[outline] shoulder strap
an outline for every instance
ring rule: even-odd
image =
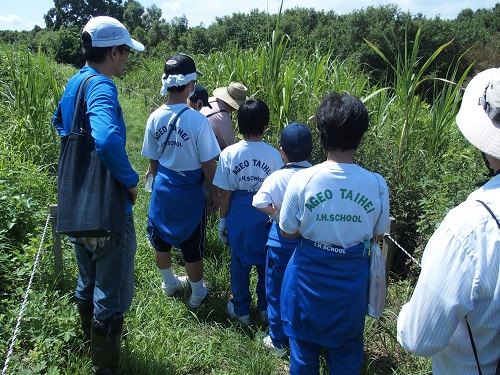
[[[471,329],[467,319],[467,316],[465,316],[465,319],[469,335],[473,351],[476,362],[478,369],[478,374],[481,375],[482,375],[482,372],[480,366],[476,348],[473,338]]]
[[[480,203],[483,205],[493,218],[496,221],[497,225],[499,228],[500,230],[500,223],[489,207],[483,201],[479,200],[476,201]]]
[[[84,132],[84,126],[85,126],[84,122],[85,114],[85,95],[87,87],[89,83],[96,75],[89,75],[83,79],[80,83],[75,99],[74,115],[73,116],[71,133],[77,133],[77,129],[80,132]]]
[[[380,212],[375,224],[375,226],[373,232],[373,238],[374,242],[376,240],[376,236],[375,229],[378,225],[380,218],[383,212],[382,199],[381,200],[382,193],[379,180],[377,176],[378,175],[373,172],[372,172],[377,182],[379,195],[380,207]]]
[[[189,107],[184,107],[169,124],[170,128],[163,146],[162,148],[161,155],[163,154],[169,139],[174,129],[179,118],[183,112],[189,109]]]
[[[205,116],[208,118],[216,114],[224,112],[227,112],[227,110],[222,109],[211,113]]]
[[[467,316],[465,316],[465,319],[472,347],[478,370],[479,375],[482,375],[482,372],[480,366],[476,347],[473,338],[471,329],[467,319]],[[496,222],[498,226],[500,230],[500,223],[489,207],[483,201],[479,200],[476,201],[480,203],[480,204],[484,206],[485,208],[490,214]]]
[[[298,168],[307,168],[307,166],[303,166],[291,163],[290,163],[283,165],[281,169],[285,169]]]

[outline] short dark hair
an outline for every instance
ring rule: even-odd
[[[322,101],[316,113],[316,125],[318,129],[321,143],[325,151],[341,150],[342,151],[353,150],[358,147],[364,134],[368,130],[369,120],[368,112],[363,102],[358,98],[352,95],[346,93],[342,94],[331,92]]]
[[[113,49],[113,46],[107,47],[92,47],[92,40],[90,34],[86,31],[82,33],[81,41],[82,39],[82,52],[84,57],[86,61],[97,63],[104,61],[109,50]],[[121,54],[125,49],[125,44],[116,46]]]
[[[249,136],[259,136],[263,135],[265,129],[269,123],[269,109],[265,102],[257,98],[248,98],[240,106],[237,113],[238,128],[241,134]]]

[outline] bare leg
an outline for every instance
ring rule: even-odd
[[[186,271],[190,281],[194,283],[200,281],[203,277],[203,259],[198,261],[190,263],[186,262],[185,261],[185,265]]]

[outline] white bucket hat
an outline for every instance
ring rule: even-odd
[[[226,87],[222,87],[218,88],[213,91],[213,96],[225,102],[229,105],[236,110],[238,110],[240,105],[247,99],[247,94],[248,90],[247,87],[240,83],[236,82],[232,82]]]
[[[457,125],[467,140],[474,146],[486,154],[498,159],[500,159],[500,68],[492,68],[479,73],[471,80],[466,89],[462,101],[461,107],[456,118]]]
[[[131,38],[129,33],[122,23],[114,18],[106,16],[98,16],[89,20],[83,30],[83,32],[89,32],[92,42],[92,47],[108,47],[124,45],[124,44],[138,51],[144,51],[144,45],[141,43]]]

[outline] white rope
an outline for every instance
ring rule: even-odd
[[[14,345],[16,340],[20,325],[26,307],[29,294],[32,283],[39,259],[49,221],[51,217],[50,214],[47,218],[43,232],[39,248],[36,256],[31,275],[24,297],[20,312],[18,316],[16,324],[12,338],[11,338],[9,347],[2,372],[2,375],[7,374],[8,364],[11,356],[13,352]]]
[[[414,262],[421,268],[421,264],[408,252],[391,237],[390,234],[386,233],[384,233],[383,237],[387,237],[397,246]]]

